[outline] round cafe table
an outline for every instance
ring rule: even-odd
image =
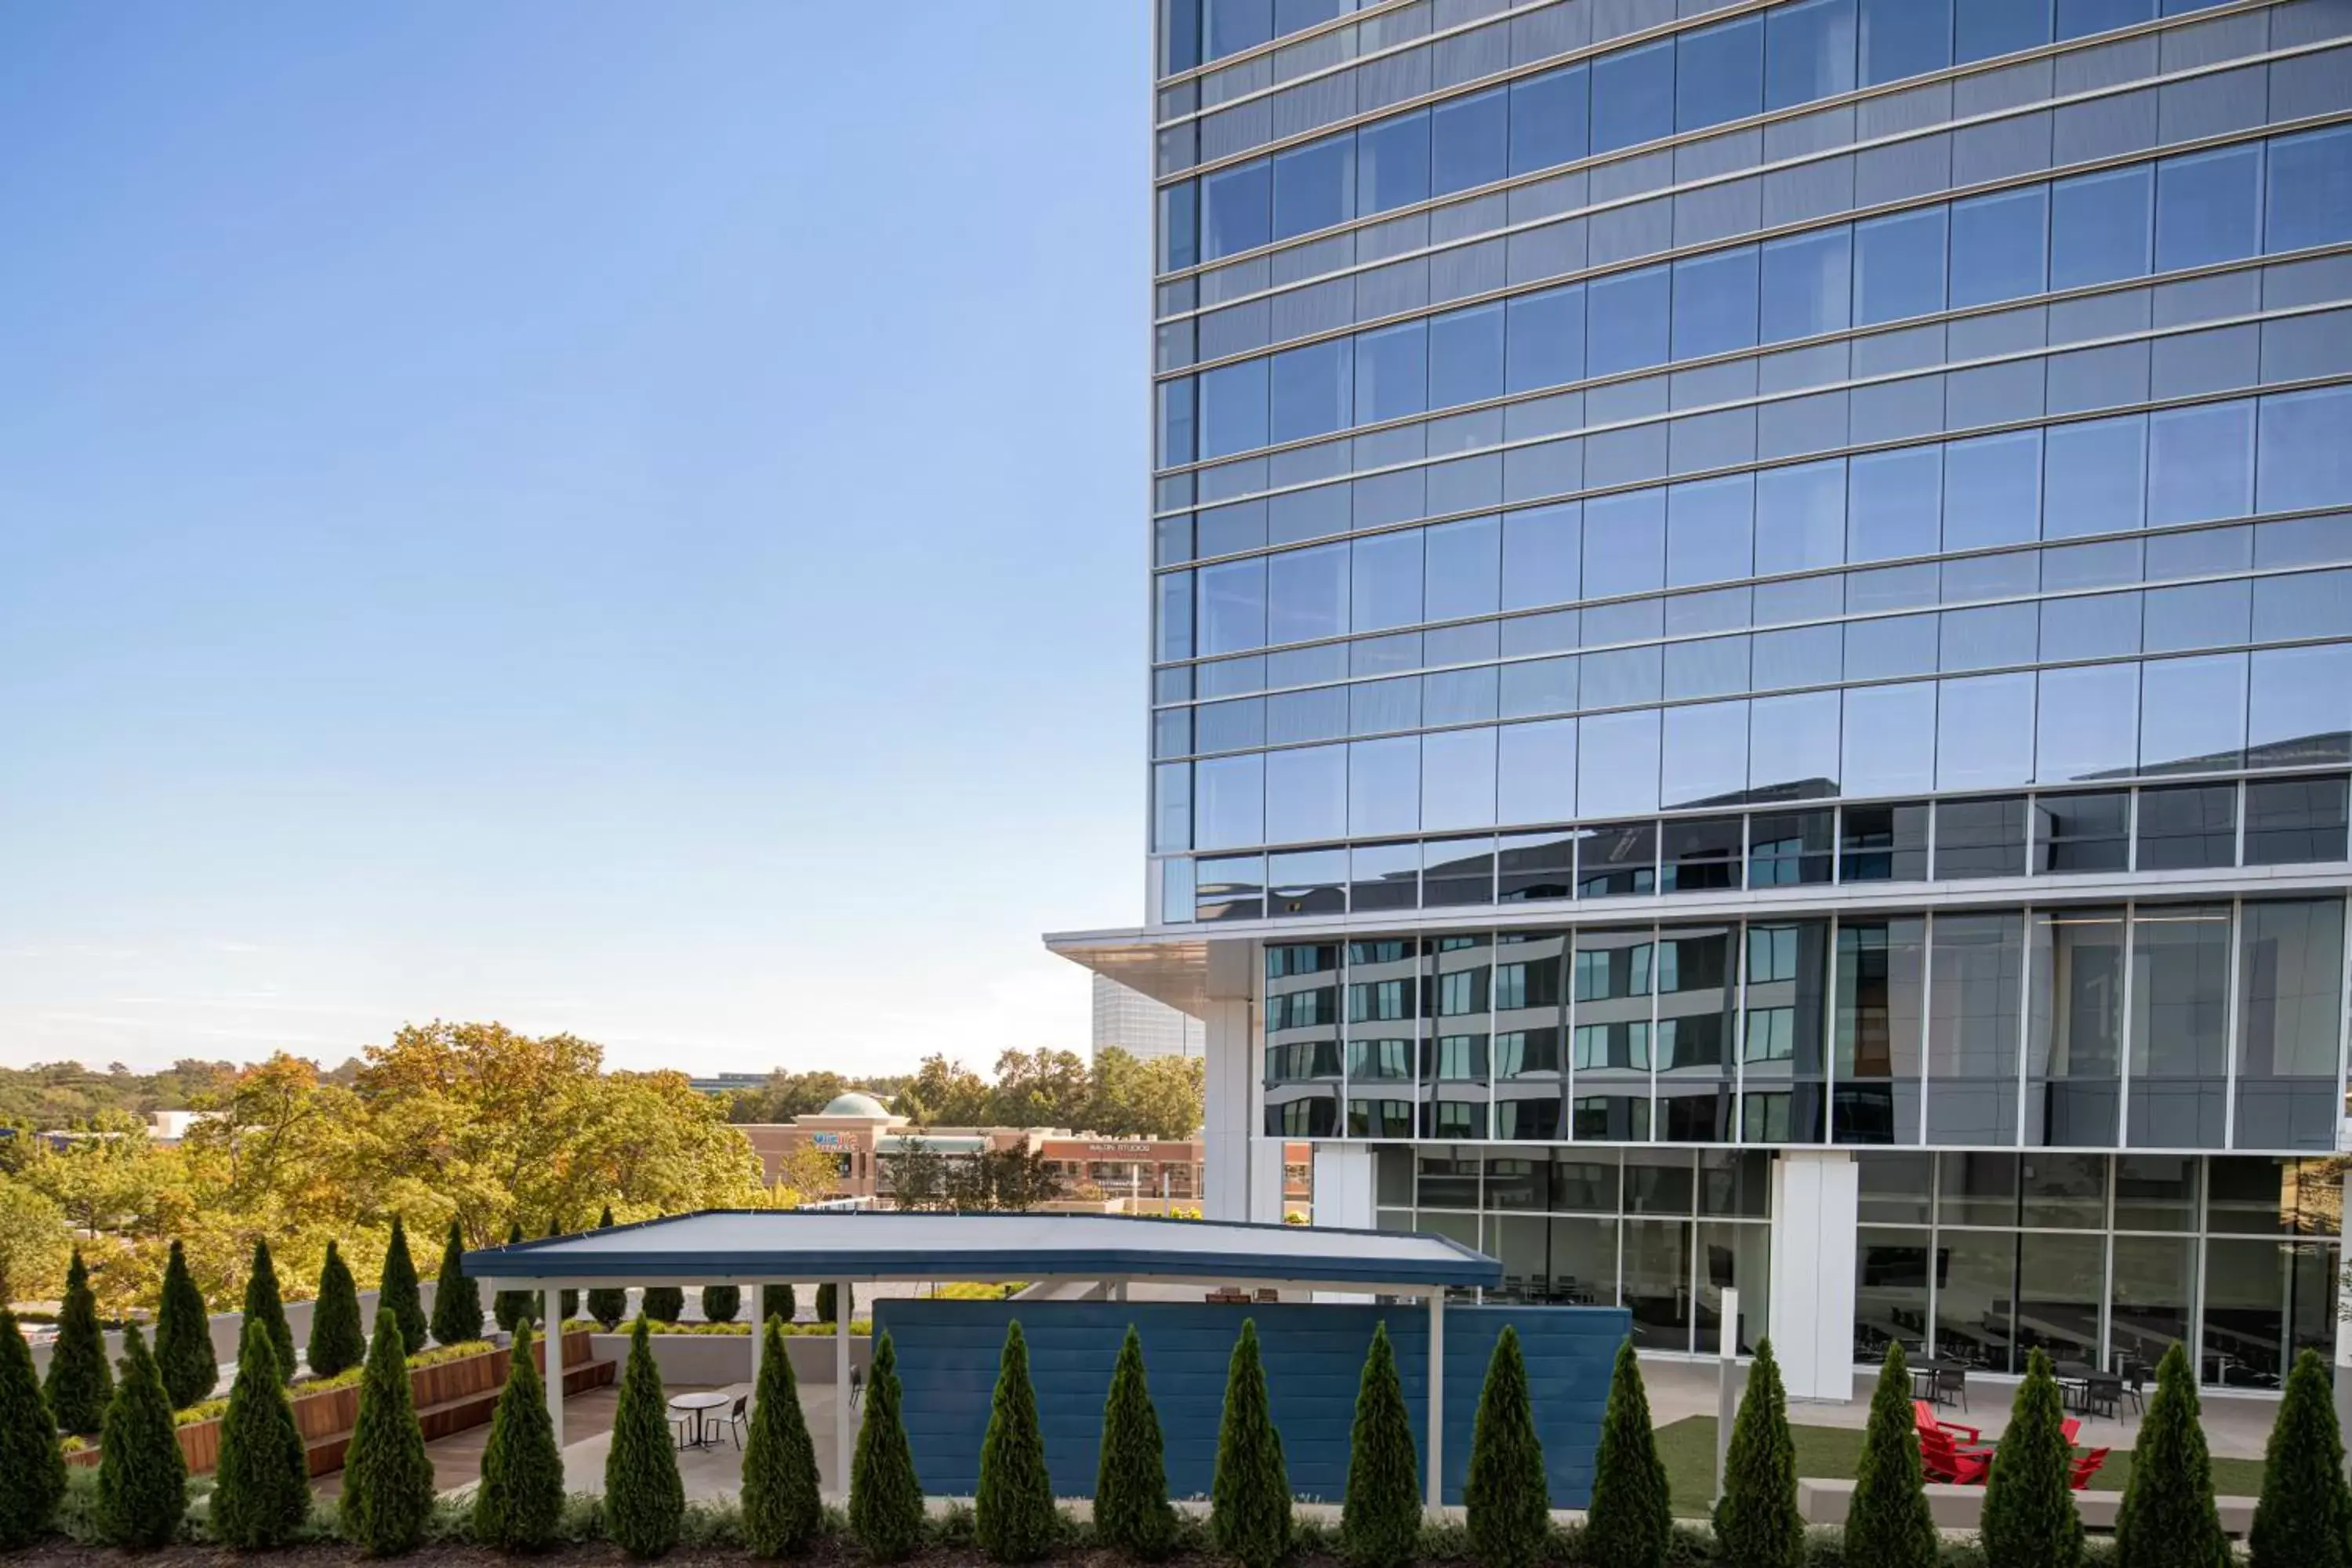
[[[691,1431],[691,1436],[681,1436],[678,1447],[699,1448],[710,1447],[715,1440],[713,1429],[707,1420],[708,1414],[725,1408],[730,1402],[730,1395],[719,1392],[685,1394],[672,1396],[667,1402],[670,1410],[686,1414],[690,1419],[682,1425]]]

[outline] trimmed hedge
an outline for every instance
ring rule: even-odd
[[[372,1556],[394,1555],[408,1551],[420,1542],[436,1501],[434,1471],[415,1411],[403,1334],[393,1308],[380,1307],[361,1384],[356,1419],[347,1453],[338,1512],[345,1538]]]
[[[307,1361],[312,1374],[324,1378],[336,1376],[362,1364],[367,1353],[355,1281],[332,1239],[328,1244],[308,1345]]]
[[[767,1323],[743,1457],[741,1506],[746,1545],[758,1556],[779,1557],[803,1552],[824,1524],[815,1453],[801,1405],[788,1346],[778,1321]]]
[[[850,1483],[848,1519],[853,1536],[870,1560],[884,1563],[902,1560],[922,1542],[925,1503],[903,1423],[901,1385],[896,1373],[895,1348],[886,1331],[877,1339],[869,1369],[864,1415],[857,1439]]]
[[[425,1349],[431,1327],[422,1305],[421,1289],[401,1217],[395,1215],[379,1286],[379,1326],[383,1313],[390,1311],[410,1354]]]
[[[1339,1530],[1341,1552],[1358,1568],[1398,1568],[1411,1561],[1419,1544],[1423,1519],[1414,1436],[1385,1323],[1377,1323],[1361,1373],[1351,1427],[1349,1463]]]
[[[1597,1451],[1593,1487],[1582,1539],[1584,1554],[1593,1568],[1653,1568],[1664,1561],[1673,1531],[1669,1481],[1656,1447],[1646,1391],[1630,1337],[1619,1346]]]
[[[1138,1330],[1129,1324],[1115,1365],[1106,1402],[1093,1511],[1096,1536],[1103,1544],[1147,1563],[1166,1556],[1175,1545],[1179,1524],[1167,1493],[1162,1432],[1149,1390]]]
[[[211,1340],[208,1310],[186,1265],[183,1245],[176,1238],[171,1243],[156,1322],[155,1359],[163,1387],[174,1408],[184,1407],[210,1396],[219,1382],[219,1367]]]
[[[641,1297],[641,1314],[649,1320],[666,1324],[677,1324],[682,1317],[685,1304],[683,1289],[676,1286],[647,1286],[643,1289]]]
[[[524,1323],[537,1323],[541,1310],[539,1292],[524,1289],[501,1289],[493,1296],[492,1317],[500,1330],[512,1335]],[[507,1245],[510,1247],[520,1245],[525,1239],[520,1223],[515,1221],[510,1226]]]
[[[1532,1568],[1549,1548],[1549,1502],[1542,1450],[1535,1428],[1524,1357],[1515,1328],[1507,1324],[1498,1335],[1483,1384],[1475,1416],[1465,1491],[1466,1523],[1472,1552],[1485,1568]]]
[[[610,1538],[633,1556],[649,1558],[663,1555],[677,1542],[684,1507],[683,1487],[669,1431],[663,1384],[650,1348],[646,1319],[641,1314],[633,1331],[629,1355],[621,1376],[617,1405],[604,1471],[604,1507]]]
[[[1901,1342],[1890,1341],[1876,1384],[1843,1538],[1850,1555],[1879,1568],[1936,1568],[1941,1542],[1926,1496],[1910,1373]]]
[[[2315,1351],[2306,1349],[2296,1356],[2266,1449],[2264,1480],[2248,1539],[2253,1568],[2352,1568],[2352,1491],[2347,1489],[2344,1450],[2334,1406],[2330,1367]]]
[[[78,1248],[73,1254],[45,1386],[46,1394],[59,1430],[82,1436],[99,1431],[113,1393],[113,1374],[104,1350],[103,1334],[84,1261]]]
[[[444,1345],[474,1342],[481,1337],[483,1314],[478,1283],[464,1272],[465,1243],[459,1224],[453,1218],[448,1227],[437,1278],[436,1299],[430,1320],[430,1331],[434,1341]]]
[[[282,1546],[294,1539],[308,1521],[311,1505],[306,1448],[289,1402],[268,1324],[260,1319],[247,1319],[241,1336],[237,1369],[220,1433],[220,1446],[209,1516],[211,1532],[216,1540],[244,1551]]]
[[[34,1367],[31,1352],[12,1313],[0,1304],[0,1549],[15,1549],[29,1544],[46,1534],[68,1484],[55,1423]]]
[[[296,1346],[284,1310],[280,1288],[275,1271],[273,1258],[266,1239],[257,1239],[242,1305],[243,1316],[247,1324],[257,1320],[265,1324],[281,1382],[290,1381],[296,1372]]]
[[[178,1533],[187,1508],[186,1468],[172,1418],[172,1406],[158,1367],[136,1323],[125,1328],[122,1367],[102,1424],[93,1520],[97,1538],[110,1544],[130,1548],[152,1548],[172,1541]]]
[[[593,1289],[584,1293],[587,1314],[598,1322],[606,1332],[614,1331],[626,1315],[626,1292],[625,1289]],[[596,1228],[611,1228],[614,1224],[612,1209],[608,1204],[603,1210]],[[566,1301],[566,1317],[570,1317],[570,1304]]]
[[[545,1398],[545,1385],[530,1354],[534,1333],[528,1319],[517,1323],[508,1380],[500,1394],[484,1451],[471,1515],[472,1537],[477,1542],[512,1552],[537,1552],[554,1542],[564,1504],[563,1469]],[[560,1339],[553,1349],[560,1360]]]
[[[704,1321],[715,1324],[731,1323],[737,1317],[741,1309],[741,1293],[740,1286],[705,1286],[700,1292],[700,1305]]]
[[[1213,1470],[1210,1532],[1217,1550],[1250,1568],[1269,1568],[1289,1552],[1292,1533],[1291,1496],[1279,1432],[1272,1421],[1255,1319],[1245,1319],[1230,1359]]]

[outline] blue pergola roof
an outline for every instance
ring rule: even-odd
[[[1350,1286],[1494,1287],[1503,1277],[1500,1262],[1444,1236],[1312,1226],[1061,1214],[967,1214],[718,1210],[468,1252],[466,1273],[493,1281],[586,1281],[900,1279],[993,1280],[1055,1278],[1282,1281]]]

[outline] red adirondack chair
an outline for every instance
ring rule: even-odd
[[[1918,1430],[1924,1433],[1939,1431],[1948,1436],[1963,1438],[1969,1444],[1981,1443],[1980,1429],[1966,1425],[1943,1421],[1936,1415],[1935,1408],[1927,1401],[1914,1399],[1915,1423]]]
[[[1922,1430],[1919,1434],[1923,1470],[1927,1480],[1965,1485],[1982,1484],[1989,1472],[1993,1455],[1990,1449],[1962,1448],[1948,1432]]]
[[[2070,1489],[2085,1489],[2092,1479],[2103,1466],[2110,1452],[2109,1447],[2095,1447],[2074,1458],[2069,1480]]]

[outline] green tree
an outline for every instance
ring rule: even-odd
[[[307,1349],[307,1362],[313,1375],[323,1378],[335,1376],[361,1363],[367,1352],[355,1280],[341,1258],[336,1242],[328,1241]]]
[[[1177,1526],[1165,1479],[1163,1437],[1148,1384],[1139,1333],[1130,1323],[1119,1351],[1107,1398],[1093,1509],[1097,1537],[1105,1546],[1143,1562],[1157,1561],[1173,1550]]]
[[[308,1521],[310,1510],[307,1453],[286,1392],[268,1322],[248,1316],[242,1329],[236,1372],[220,1432],[220,1447],[209,1518],[212,1534],[217,1542],[243,1550],[263,1550],[287,1544]]]
[[[651,1558],[664,1554],[676,1543],[684,1512],[683,1488],[670,1436],[660,1374],[651,1349],[648,1321],[641,1313],[633,1329],[629,1354],[622,1376],[611,1442],[605,1463],[604,1511],[608,1536],[634,1557]]]
[[[732,1322],[739,1314],[741,1305],[740,1288],[734,1286],[705,1286],[700,1292],[700,1305],[704,1320],[714,1323]]]
[[[815,1452],[798,1397],[796,1381],[781,1321],[772,1320],[761,1326],[763,1338],[752,1410],[743,1454],[741,1508],[746,1544],[755,1555],[772,1558],[794,1554],[805,1549],[823,1523]]]
[[[22,1296],[46,1297],[56,1287],[70,1249],[70,1236],[63,1210],[48,1195],[26,1184],[0,1174],[0,1306],[5,1306]]]
[[[1889,1342],[1874,1394],[1857,1477],[1843,1536],[1848,1559],[1877,1568],[1936,1568],[1940,1550],[1939,1537],[1927,1500],[1912,1396],[1912,1381],[1900,1342]],[[1990,1497],[1987,1497],[1987,1523],[1990,1523]]]
[[[793,1286],[788,1283],[780,1285],[766,1285],[761,1288],[760,1312],[762,1321],[774,1317],[788,1324],[795,1321],[796,1313],[795,1291]]]
[[[520,1325],[536,1321],[540,1310],[537,1293],[527,1289],[500,1289],[493,1295],[492,1316],[499,1329],[510,1334],[515,1332]],[[507,1246],[514,1247],[525,1240],[520,1222],[510,1224]]]
[[[2183,1348],[2178,1342],[2168,1350],[2158,1368],[2158,1387],[2140,1426],[2133,1462],[2116,1519],[2115,1561],[2118,1568],[2210,1568],[2228,1563],[2228,1548],[2219,1522],[2195,1378]]]
[[[1340,1526],[1340,1545],[1343,1555],[1361,1568],[1402,1568],[1417,1552],[1423,1517],[1414,1438],[1392,1348],[1383,1324],[1377,1324],[1360,1376],[1351,1428],[1349,1456]]]
[[[0,1305],[0,1549],[18,1549],[46,1536],[68,1479],[53,1419],[30,1354],[13,1313]]]
[[[1008,1324],[981,1458],[975,1501],[976,1537],[983,1551],[997,1563],[1030,1563],[1048,1552],[1056,1534],[1057,1518],[1029,1371],[1025,1341],[1017,1319]]]
[[[211,1395],[220,1378],[217,1359],[212,1344],[208,1314],[204,1299],[188,1270],[182,1242],[175,1238],[171,1244],[156,1323],[156,1362],[167,1394],[175,1408],[184,1408]]]
[[[1291,1495],[1279,1433],[1272,1421],[1255,1319],[1245,1319],[1229,1363],[1213,1479],[1210,1534],[1218,1550],[1250,1568],[1268,1568],[1286,1555],[1291,1545]]]
[[[884,1563],[901,1561],[920,1543],[925,1505],[903,1422],[901,1388],[895,1368],[895,1350],[886,1331],[876,1337],[862,1420],[853,1462],[848,1511],[852,1533],[870,1560]]]
[[[353,1431],[346,1455],[339,1516],[343,1536],[369,1556],[395,1555],[414,1548],[421,1539],[435,1502],[434,1472],[415,1410],[403,1331],[392,1308],[381,1306],[370,1340]]]
[[[426,1349],[429,1323],[421,1300],[421,1290],[401,1217],[395,1215],[381,1277],[378,1303],[380,1322],[383,1312],[391,1311],[408,1355]]]
[[[1670,1489],[1664,1467],[1657,1452],[1645,1386],[1630,1337],[1619,1346],[1599,1441],[1593,1483],[1583,1537],[1583,1552],[1591,1568],[1654,1568],[1664,1562],[1672,1532]]]
[[[2063,1433],[2063,1403],[2048,1356],[2037,1347],[2029,1357],[2027,1375],[2014,1397],[2010,1423],[1997,1447],[1986,1489],[1979,1535],[1988,1568],[2045,1568],[2052,1563],[2071,1566],[2080,1558],[2084,1532],[2069,1487],[2073,1450]]]
[[[626,1314],[626,1292],[624,1289],[591,1289],[586,1294],[587,1312],[608,1332],[614,1331]],[[611,1228],[614,1223],[611,1205],[605,1205],[596,1228]]]
[[[266,1239],[257,1239],[243,1300],[243,1315],[247,1325],[257,1321],[265,1326],[281,1383],[291,1379],[295,1369],[295,1349],[291,1329],[287,1320],[270,1249]]]
[[[682,1288],[672,1286],[648,1286],[644,1289],[641,1300],[641,1312],[648,1319],[667,1324],[675,1324],[682,1318],[684,1308],[684,1295]]]
[[[436,1284],[436,1299],[430,1321],[433,1339],[445,1346],[478,1341],[481,1336],[482,1313],[478,1286],[464,1270],[465,1244],[460,1226],[454,1219],[448,1228]]]
[[[2266,1449],[2264,1477],[2249,1538],[2253,1568],[2352,1568],[2352,1490],[2346,1486],[2344,1449],[2334,1408],[2329,1365],[2316,1352],[2306,1349],[2296,1356]]]
[[[1797,1505],[1793,1441],[1788,1426],[1784,1388],[1768,1340],[1759,1341],[1727,1448],[1723,1494],[1713,1511],[1718,1559],[1731,1568],[1800,1568],[1804,1548],[1804,1525]]]
[[[47,1400],[61,1431],[86,1435],[99,1430],[113,1392],[113,1379],[87,1269],[78,1250],[73,1254],[46,1382]]]
[[[98,1534],[109,1543],[128,1548],[153,1548],[176,1537],[186,1509],[186,1468],[175,1431],[172,1407],[156,1363],[135,1323],[126,1328],[121,1371],[103,1422],[94,1513]]]
[[[829,1281],[818,1285],[815,1301],[815,1317],[817,1321],[830,1324],[837,1322],[836,1286]],[[848,1298],[846,1309],[842,1314],[855,1320],[855,1301],[854,1286],[839,1287],[839,1293]]]
[[[1515,1329],[1507,1324],[1498,1335],[1478,1400],[1464,1495],[1467,1529],[1473,1552],[1484,1568],[1529,1568],[1545,1551],[1549,1527],[1549,1489],[1540,1444],[1536,1433],[1524,1360]]]
[[[563,1469],[545,1398],[545,1384],[534,1362],[532,1322],[528,1317],[517,1321],[507,1382],[500,1394],[483,1455],[472,1516],[472,1535],[476,1543],[518,1552],[538,1552],[553,1542],[564,1500]]]

